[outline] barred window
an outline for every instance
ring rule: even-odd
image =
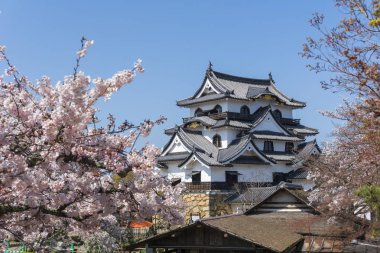
[[[240,110],[240,114],[245,115],[243,116],[248,116],[250,113],[250,109],[245,105],[243,106],[242,106]]]
[[[194,114],[194,116],[201,116],[201,115],[203,112],[201,108],[197,108]]]
[[[213,140],[213,144],[217,147],[221,147],[221,139],[220,135],[216,134],[215,136],[214,134]]]
[[[222,111],[222,107],[220,105],[216,105],[214,108],[214,111],[216,111],[216,113],[221,113]]]
[[[273,142],[271,141],[265,141],[264,144],[264,151],[274,151],[273,144]]]
[[[282,118],[282,114],[280,110],[277,109],[273,111],[273,113],[275,118],[278,119]]]
[[[294,148],[294,144],[291,142],[286,142],[285,145],[285,151],[288,152],[292,152]]]

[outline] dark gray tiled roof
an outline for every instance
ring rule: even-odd
[[[305,169],[299,168],[301,169],[298,169],[289,173],[289,176],[288,174],[287,179],[307,179],[308,173]]]
[[[249,87],[247,93],[247,97],[250,98],[256,98],[256,97],[261,95],[268,94],[273,95],[273,93],[268,90],[270,89],[266,88],[261,88],[253,87]]]
[[[265,162],[265,161],[255,156],[246,156],[242,155],[232,161],[233,164],[254,164],[267,165],[271,164],[269,162]]]
[[[176,161],[180,161],[188,157],[189,155],[189,153],[187,152],[179,152],[177,153],[171,153],[164,156],[161,156],[157,158],[157,162],[161,162]]]
[[[255,149],[255,151],[264,157],[267,161],[261,160],[260,158],[256,158],[260,160],[264,163],[268,163],[268,161],[275,163],[277,163],[276,162],[268,157],[258,149],[254,143],[252,141],[252,135],[249,134],[242,137],[236,139],[231,142],[227,148],[223,149],[220,150],[218,156],[218,160],[223,163],[238,157],[239,154],[246,148],[248,144],[252,144],[252,145]]]
[[[283,126],[286,128],[291,132],[296,135],[315,135],[319,133],[317,129],[312,128],[304,126],[304,125],[299,124],[295,126],[285,125]]]
[[[245,129],[247,130],[251,128],[251,124],[244,122],[236,120],[232,120],[227,119],[223,120],[219,120],[211,127],[214,128],[218,128],[227,126],[241,129]]]
[[[193,154],[207,165],[218,166],[231,166],[230,162],[237,164],[261,164],[276,163],[276,161],[294,162],[296,163],[301,156],[306,154],[309,149],[299,145],[297,157],[292,153],[278,152],[264,153],[257,148],[252,140],[257,139],[288,141],[302,141],[303,139],[296,136],[289,136],[283,133],[279,133],[270,131],[256,131],[247,134],[247,130],[254,128],[265,118],[268,113],[272,114],[270,105],[265,107],[261,107],[251,115],[249,122],[245,120],[231,120],[227,118],[219,120],[214,119],[209,116],[200,116],[187,119],[183,125],[168,130],[166,131],[172,133],[172,137],[168,144],[164,147],[164,151],[172,141],[176,133],[183,142],[187,149],[191,151],[191,155],[176,156],[165,158],[162,155],[159,159],[160,162],[171,161],[180,157],[185,160],[190,159]],[[203,136],[201,131],[185,127],[193,122],[199,122],[208,127],[215,128],[227,126],[237,128],[243,130],[237,138],[231,142],[227,148],[221,149],[217,148],[207,139]],[[244,157],[238,158],[250,142],[253,145],[256,152],[263,157],[251,157],[251,160]],[[286,128],[283,128],[285,132],[289,133]],[[281,123],[278,122],[279,126],[282,127]]]
[[[238,138],[236,139],[231,142],[228,148],[222,149],[220,151],[218,155],[218,160],[222,162],[222,163],[227,161],[231,159],[240,153],[242,149],[246,147],[250,141],[250,140],[247,135],[246,137]]]
[[[247,95],[248,91],[248,89],[254,85],[257,86],[264,86],[262,85],[269,86],[271,81],[267,80],[255,79],[243,78],[229,75],[214,71],[211,72],[209,72],[209,76],[208,77],[210,81],[211,79],[213,83],[218,83],[222,86],[227,90],[231,92],[233,91],[236,97],[239,98],[244,99],[248,99]]]
[[[271,196],[280,189],[287,188],[285,189],[292,190],[301,190],[303,189],[301,185],[294,184],[285,182],[281,182],[277,185],[268,187],[249,187],[245,190],[242,192],[237,192],[233,194],[232,194],[225,199],[224,202],[229,203],[249,203],[252,205],[258,204]]]
[[[166,129],[165,128],[164,132],[166,135],[170,135],[170,136],[174,134],[176,130],[175,131],[175,127],[170,128]]]
[[[213,94],[204,96],[197,98],[189,98],[177,101],[177,105],[180,106],[185,106],[193,104],[201,103],[205,102],[218,100],[226,98],[237,98],[237,97],[227,94],[223,94]]]
[[[278,186],[273,186],[271,187],[255,187],[249,188],[242,193],[235,193],[227,197],[224,201],[224,202],[229,203],[248,203],[252,205],[259,203],[267,198],[277,191]]]
[[[217,78],[220,80],[227,81],[235,83],[244,84],[258,85],[267,86],[271,85],[271,80],[269,79],[258,79],[250,78],[235,76],[219,72],[215,71],[212,71],[212,72],[216,78]]]
[[[209,165],[223,166],[223,164],[219,163],[217,159],[219,149],[215,146],[202,135],[202,132],[181,128],[179,128],[177,132],[179,138],[189,150],[192,150],[193,154],[197,156],[201,161]]]
[[[276,151],[268,152],[264,152],[266,151],[262,152],[268,157],[273,159],[277,161],[285,161],[292,162],[294,160],[295,156],[293,153],[287,152]]]
[[[314,213],[319,213],[315,208],[310,205],[308,199],[307,200],[308,193],[304,191],[302,186],[300,185],[283,182],[282,182],[277,186],[276,190],[260,202],[254,204],[250,209],[245,212],[245,214],[251,214],[249,215],[256,213],[258,207],[259,208],[268,199],[279,192],[279,191],[288,192],[300,201],[306,205],[305,207],[306,207],[304,211]]]
[[[290,141],[299,141],[304,140],[300,138],[295,136],[286,136],[285,134],[273,132],[271,131],[255,131],[251,134],[257,139],[273,140]]]
[[[176,133],[187,149],[191,151],[191,154],[186,152],[176,153],[170,153],[158,158],[158,162],[172,161],[181,158],[184,160],[180,163],[183,164],[194,155],[207,165],[216,166],[230,166],[229,161],[239,156],[241,152],[245,149],[247,145],[251,143],[255,149],[255,151],[261,155],[265,160],[258,157],[253,160],[249,160],[254,164],[263,164],[276,163],[274,160],[267,156],[259,150],[252,141],[252,136],[248,135],[238,138],[231,142],[227,148],[219,149],[203,136],[201,131],[187,129],[177,126]],[[237,160],[237,163],[245,163],[250,162],[247,160]],[[173,135],[170,142],[164,147],[164,150],[169,147],[169,143],[173,140],[175,135]]]
[[[287,105],[297,107],[304,107],[305,103],[289,98],[282,93],[274,86],[274,82],[270,79],[258,79],[239,77],[226,74],[209,69],[206,73],[206,75],[202,85],[192,97],[178,101],[176,105],[183,106],[227,98],[239,99],[244,100],[248,100],[251,98],[256,98],[262,95],[269,94],[276,97],[280,101]],[[207,79],[211,84],[220,94],[214,94],[206,95],[196,98],[196,96],[201,90],[201,88],[205,83]]]
[[[298,146],[297,154],[296,155],[294,161],[294,163],[297,163],[308,159],[311,155],[314,148],[318,148],[317,149],[320,154],[321,151],[318,146],[316,140],[312,140],[314,141],[305,142],[299,145]]]
[[[206,126],[214,126],[218,121],[208,116],[196,116],[198,117],[193,117],[189,119],[187,119],[186,124],[194,122],[200,122]]]

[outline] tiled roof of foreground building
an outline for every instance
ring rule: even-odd
[[[241,252],[240,251],[281,253],[286,252],[290,253],[301,252],[377,252],[379,248],[375,246],[360,248],[350,243],[350,239],[357,231],[352,227],[347,225],[344,220],[338,220],[329,223],[329,217],[321,215],[312,207],[306,204],[302,198],[293,190],[282,187],[268,187],[272,191],[266,193],[262,201],[258,203],[244,214],[223,216],[201,219],[193,223],[147,239],[131,246],[132,249],[137,247],[162,248],[169,250],[182,249],[202,249],[206,252],[220,252],[226,250]],[[276,208],[263,212],[263,206],[272,206]],[[278,202],[288,198],[289,203]],[[286,204],[281,208],[278,204]]]
[[[267,95],[273,96],[281,103],[283,103],[289,106],[298,107],[304,107],[306,103],[295,100],[286,96],[275,87],[274,82],[271,77],[268,79],[257,79],[240,77],[226,74],[214,71],[210,67],[206,72],[203,84],[208,80],[216,90],[216,91],[204,96],[199,96],[203,85],[201,87],[193,96],[176,102],[180,106],[185,106],[212,101],[228,98],[242,100],[252,100]]]
[[[185,241],[184,238],[192,239],[193,243],[193,248],[202,248],[206,250],[209,248],[198,244],[203,242],[192,238],[197,236],[197,231],[205,231],[214,234],[215,237],[220,236],[224,237],[225,245],[209,245],[215,252],[219,249],[220,251],[233,248],[239,249],[239,247],[256,252],[255,250],[260,249],[266,252],[274,252],[278,253],[285,252],[358,252],[353,250],[352,244],[346,239],[353,231],[339,224],[330,224],[327,218],[317,215],[306,213],[265,213],[267,214],[249,215],[232,215],[201,219],[190,225],[184,226],[168,232],[148,239],[131,246],[132,248],[141,247],[147,245],[168,247],[169,241],[173,242],[171,248],[190,247],[186,245],[182,246],[177,240]],[[370,252],[379,252],[377,251],[367,251]]]

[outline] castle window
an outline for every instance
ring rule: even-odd
[[[178,185],[181,181],[181,178],[172,178],[171,181],[171,185],[174,186]]]
[[[221,139],[220,135],[216,134],[215,136],[214,134],[213,140],[213,144],[217,147],[221,147]]]
[[[214,111],[217,113],[221,113],[222,111],[222,107],[220,105],[216,105],[214,108]]]
[[[286,142],[285,145],[285,152],[292,152],[294,148],[294,144],[291,142]]]
[[[273,175],[273,185],[278,185],[280,182],[285,181],[285,174],[283,173],[278,172],[274,172]]]
[[[194,114],[194,116],[201,116],[201,115],[203,112],[201,108],[197,108]]]
[[[264,151],[274,151],[273,144],[273,142],[271,141],[264,141]]]
[[[189,223],[191,224],[195,222],[200,219],[201,215],[200,217],[200,213],[194,214],[191,213],[190,216],[191,217]]]
[[[245,106],[242,106],[240,110],[240,114],[245,115],[243,116],[248,116],[250,113],[250,109],[248,107],[244,105]]]
[[[228,185],[232,185],[238,183],[238,177],[239,173],[236,171],[226,171],[225,174],[226,178],[226,182]]]
[[[280,110],[277,109],[273,111],[273,113],[275,118],[278,119],[282,118],[282,114]]]
[[[192,174],[192,182],[195,183],[200,183],[201,181],[201,171],[193,171]]]

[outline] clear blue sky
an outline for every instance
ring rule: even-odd
[[[305,67],[306,61],[298,55],[306,36],[315,35],[308,22],[312,14],[317,11],[325,13],[327,24],[336,24],[340,15],[335,8],[333,1],[306,1],[302,0],[286,1],[225,1],[221,0],[197,1],[66,1],[10,1],[2,0],[0,4],[0,43],[7,46],[9,56],[19,70],[34,80],[43,75],[48,75],[56,81],[71,73],[80,39],[84,35],[96,42],[80,68],[93,77],[97,76],[108,77],[117,70],[131,66],[135,59],[142,58],[146,72],[138,77],[134,83],[124,88],[108,102],[99,104],[102,118],[110,112],[116,116],[120,121],[126,119],[133,122],[138,122],[146,118],[157,118],[160,114],[169,118],[164,126],[156,128],[147,141],[162,147],[169,138],[163,134],[163,129],[181,123],[181,117],[188,117],[188,110],[176,107],[176,100],[191,96],[201,83],[209,60],[213,63],[215,70],[231,74],[249,77],[264,78],[271,72],[279,89],[289,96],[307,103],[307,108],[296,111],[295,117],[300,118],[303,124],[320,129],[320,134],[316,137],[320,142],[328,139],[333,127],[332,121],[319,114],[319,110],[331,110],[339,104],[341,97],[320,88],[319,81],[328,76],[311,73]]]

